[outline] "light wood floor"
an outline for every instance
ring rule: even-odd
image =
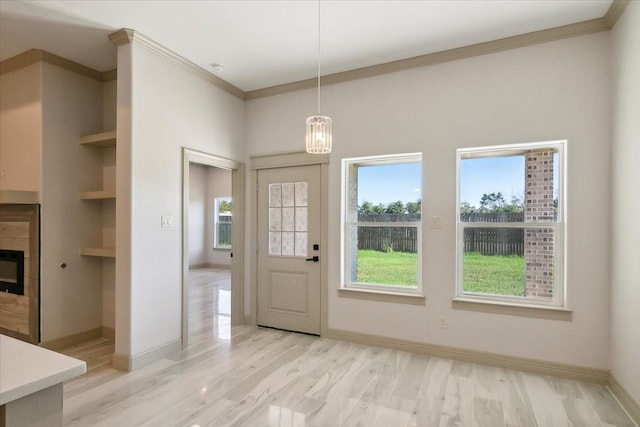
[[[109,360],[114,344],[104,339],[71,348],[64,352],[88,362],[88,374],[64,384],[64,419],[67,426],[322,426],[511,426],[515,427],[538,426],[634,426],[605,387],[601,386],[501,369],[268,329],[244,326],[229,327],[229,272],[221,269],[200,269],[190,272],[190,348],[183,353],[131,373],[118,372],[110,367]]]

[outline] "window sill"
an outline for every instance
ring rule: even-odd
[[[371,290],[356,288],[338,288],[338,296],[341,297],[365,300],[374,301],[396,303],[416,305],[425,305],[425,299],[424,295],[403,293],[398,292],[375,290]]]
[[[462,298],[453,298],[452,303],[452,309],[464,310],[527,317],[555,320],[572,321],[573,310],[565,307],[549,306],[539,306],[511,303],[493,301]]]
[[[212,250],[215,251],[230,251],[233,249],[229,247],[213,247]]]

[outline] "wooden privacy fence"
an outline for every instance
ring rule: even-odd
[[[415,227],[358,227],[358,249],[368,249],[380,251],[410,252],[417,253],[417,232]]]
[[[460,213],[460,221],[463,222],[524,222],[524,212],[509,213],[505,212],[501,213],[487,212],[484,213],[480,212],[474,213]]]
[[[417,253],[417,227],[394,227],[360,226],[358,229],[358,249],[367,249],[381,251],[388,251]],[[420,222],[421,214],[358,214],[358,222]]]
[[[524,233],[522,228],[466,228],[464,234],[464,252],[478,252],[484,255],[524,255]],[[358,249],[367,249],[381,251],[392,251],[417,253],[417,227],[389,227],[368,225],[370,226],[358,226]],[[461,214],[461,222],[522,222],[524,218],[524,213],[474,213],[470,214]],[[420,222],[420,214],[361,214],[358,215],[358,222]]]
[[[524,230],[521,228],[466,228],[464,231],[464,252],[477,252],[483,255],[513,255],[524,256]]]
[[[513,228],[466,228],[464,232],[464,252],[477,252],[483,255],[513,255],[524,256],[524,234],[523,229]],[[460,222],[486,222],[490,223],[501,222],[508,223],[524,221],[524,212],[511,213],[503,212],[500,213],[488,212],[483,213],[478,212],[474,213],[460,214]]]

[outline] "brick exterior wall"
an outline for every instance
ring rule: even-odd
[[[524,221],[529,222],[533,221],[546,222],[554,222],[553,168],[553,150],[530,150],[525,155],[525,202],[524,206],[525,214]],[[538,229],[525,229],[525,264],[526,268],[525,281],[525,296],[551,299],[553,296],[553,279],[554,241],[553,229],[545,228]]]
[[[358,165],[354,164],[350,164],[348,170],[348,186],[349,196],[347,210],[347,221],[352,222],[356,222],[358,217]],[[351,257],[351,265],[346,267],[350,269],[350,280],[353,282],[357,282],[358,278],[358,272],[357,268],[358,260],[358,231],[351,228],[347,232],[345,238],[350,239]]]

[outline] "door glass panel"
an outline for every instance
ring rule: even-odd
[[[269,256],[289,256],[306,257],[308,253],[308,240],[307,236],[308,226],[308,182],[295,182],[291,183],[269,183]]]

